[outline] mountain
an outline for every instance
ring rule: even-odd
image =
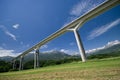
[[[39,60],[56,60],[63,59],[68,57],[72,57],[71,56],[65,53],[58,51],[51,51],[49,52],[40,53],[39,56]],[[33,59],[34,59],[34,54],[29,54],[27,55],[26,55],[24,59],[27,61]]]
[[[46,52],[40,55],[41,56],[41,60],[44,59],[54,59],[52,60],[57,59],[58,60],[59,59],[63,59],[67,57],[69,57],[71,56],[63,52],[57,51],[52,51],[50,52]]]
[[[105,46],[101,47],[95,49],[89,50],[87,52],[88,55],[93,54],[101,54],[115,52],[119,52],[120,50],[120,41],[116,40],[114,41],[108,42]]]
[[[100,50],[94,53],[105,53],[116,52],[120,51],[120,44],[116,44],[118,45],[114,45],[110,47],[108,47],[104,49]]]
[[[88,56],[92,54],[100,54],[109,53],[116,52],[118,55],[120,52],[120,41],[119,40],[115,40],[115,41],[108,42],[107,44],[101,47],[94,49],[86,51],[86,55]],[[39,54],[39,59],[42,60],[57,60],[71,57],[75,57],[73,58],[78,57],[79,58],[80,57],[79,53],[78,55],[70,55],[60,51],[57,51],[53,50],[55,51],[50,51],[42,53]],[[26,61],[33,60],[34,58],[34,54],[30,53],[26,55],[25,54],[24,59]],[[7,56],[3,56],[5,57],[0,57],[1,60],[9,61],[13,59],[15,57]]]
[[[7,56],[2,56],[4,57],[0,57],[0,60],[9,61],[10,61],[15,57]]]
[[[63,52],[57,51],[50,51],[48,52],[40,53],[39,56],[39,60],[57,60],[67,58],[72,56],[70,55],[69,55]],[[24,59],[26,61],[33,60],[34,58],[34,54],[31,53],[26,55],[25,54]],[[3,56],[5,57],[0,57],[0,60],[10,61],[15,57],[7,56]]]

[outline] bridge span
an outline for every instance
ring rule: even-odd
[[[85,63],[86,59],[85,52],[81,39],[80,35],[78,31],[83,24],[93,18],[112,8],[120,4],[120,0],[107,0],[101,4],[97,6],[93,9],[89,11],[83,15],[76,19],[71,22],[60,29],[46,38],[41,41],[35,45],[33,46],[29,49],[23,52],[12,60],[13,64],[13,69],[17,68],[15,67],[16,61],[18,58],[20,61],[19,70],[23,69],[23,62],[22,64],[24,56],[29,53],[33,51],[34,51],[34,68],[40,67],[39,66],[39,48],[50,41],[65,33],[71,31],[74,33],[75,37],[78,47],[81,57],[83,63],[84,61]]]

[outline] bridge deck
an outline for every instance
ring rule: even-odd
[[[49,36],[38,43],[29,49],[25,51],[24,52],[13,59],[14,60],[20,57],[21,56],[23,56],[27,54],[35,49],[39,48],[40,47],[53,39],[65,33],[66,32],[68,32],[68,29],[75,28],[75,27],[78,23],[82,22],[82,24],[78,27],[80,28],[84,23],[93,18],[106,11],[119,4],[120,4],[120,0],[106,0],[106,1],[96,7],[85,14],[76,19],[70,23],[66,25],[62,28],[57,31]]]

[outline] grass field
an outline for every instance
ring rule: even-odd
[[[84,63],[80,62],[75,62],[64,64],[52,66],[44,67],[45,68],[34,69],[18,71],[12,72],[0,73],[0,80],[120,80],[120,57],[115,57],[117,58],[109,58],[98,60],[88,60],[88,61]]]

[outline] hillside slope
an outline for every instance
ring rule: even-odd
[[[75,62],[67,64],[58,65],[54,66],[50,66],[42,68],[36,69],[26,70],[14,72],[0,73],[0,80],[119,80],[120,78],[120,57],[115,57],[117,58],[108,58],[99,60],[95,60],[84,62],[86,63],[79,62]]]

